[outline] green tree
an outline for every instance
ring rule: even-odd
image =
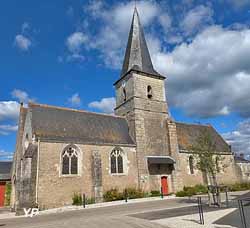
[[[194,144],[190,146],[189,150],[193,155],[195,162],[194,166],[196,166],[194,167],[203,173],[203,174],[206,178],[209,185],[211,185],[215,186],[217,198],[217,203],[221,202],[220,201],[220,197],[218,189],[217,174],[219,173],[226,168],[226,165],[222,162],[225,158],[222,154],[217,151],[216,150],[216,145],[209,131],[205,129],[202,133],[197,139]]]

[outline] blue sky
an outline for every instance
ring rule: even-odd
[[[1,79],[0,90],[0,156],[7,158],[14,151],[18,117],[19,103],[29,101],[101,112],[111,113],[115,103],[113,83],[118,79],[125,49],[134,5],[134,1],[85,1],[81,0],[27,1],[10,0],[1,3],[0,14],[0,25],[2,29],[0,47],[0,75]],[[193,123],[210,123],[232,144],[235,151],[250,154],[250,61],[250,0],[214,0],[208,1],[180,0],[170,1],[137,1],[137,5],[154,65],[159,72],[167,76],[166,84],[167,98],[170,107],[171,115],[175,120]]]

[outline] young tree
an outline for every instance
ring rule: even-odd
[[[217,195],[217,203],[219,203],[220,199],[218,188],[217,178],[217,174],[227,166],[223,164],[224,156],[217,151],[216,150],[216,146],[214,141],[213,140],[211,135],[208,130],[204,130],[200,136],[199,136],[194,144],[190,146],[189,151],[192,153],[195,160],[195,168],[201,171],[206,177],[209,185],[215,186]]]

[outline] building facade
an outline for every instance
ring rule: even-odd
[[[250,161],[246,159],[245,160],[244,154],[240,154],[239,156],[235,156],[235,160],[237,169],[239,176],[241,182],[250,182]]]
[[[102,201],[104,193],[112,188],[116,188],[122,191],[126,188],[136,188],[148,192],[155,190],[161,190],[165,195],[181,190],[184,185],[188,186],[206,182],[203,175],[192,167],[192,154],[187,150],[204,131],[210,132],[216,145],[216,151],[226,156],[227,174],[221,173],[219,179],[222,184],[236,181],[235,166],[234,159],[230,148],[220,135],[210,125],[195,125],[175,122],[169,114],[165,88],[165,77],[161,75],[154,69],[144,35],[137,10],[135,8],[122,70],[120,78],[114,83],[116,91],[116,100],[115,115],[108,115],[39,104],[30,103],[27,109],[21,105],[17,138],[16,150],[13,163],[11,204],[13,208],[17,210],[24,207],[37,206],[41,208],[49,208],[72,204],[72,198],[75,193],[80,194],[84,193],[97,201]]]

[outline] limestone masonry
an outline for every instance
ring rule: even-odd
[[[161,191],[166,195],[183,189],[183,187],[207,182],[207,178],[198,171],[192,167],[192,154],[188,149],[200,135],[209,132],[216,146],[217,152],[223,154],[227,168],[218,177],[219,182],[224,184],[237,181],[238,176],[233,155],[230,147],[212,126],[180,123],[176,123],[169,114],[165,88],[165,77],[159,74],[153,67],[138,14],[135,8],[121,75],[119,79],[114,83],[116,91],[116,102],[115,115],[100,114],[46,105],[30,103],[28,107],[20,107],[19,127],[13,164],[11,207],[16,210],[26,207],[38,206],[42,209],[57,207],[72,204],[72,198],[74,194],[86,194],[88,198],[94,198],[96,202],[102,202],[104,193],[112,188],[117,188],[121,191],[128,187],[141,189],[146,192],[154,190]]]

